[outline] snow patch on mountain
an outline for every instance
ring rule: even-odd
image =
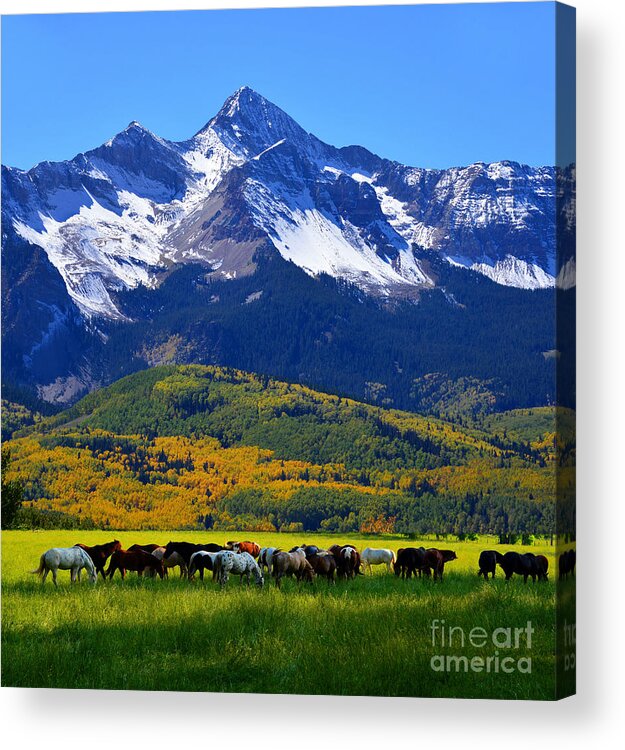
[[[224,144],[217,133],[212,128],[207,127],[187,142],[178,145],[182,156],[196,175],[196,179],[190,184],[186,199],[193,207],[214,190],[224,176],[234,167],[239,166],[245,162],[245,158],[238,156]]]
[[[282,255],[313,275],[324,273],[349,280],[367,291],[386,296],[434,284],[414,252],[428,249],[451,263],[474,270],[500,283],[530,290],[555,286],[555,180],[553,167],[531,168],[510,161],[441,170],[419,169],[384,160],[355,145],[336,150],[305,131],[283,111],[246,86],[227,99],[219,113],[191,139],[176,143],[160,138],[135,121],[101,147],[59,164],[43,163],[29,171],[5,169],[3,212],[22,238],[43,248],[61,275],[73,300],[86,317],[124,318],[114,300],[115,292],[140,285],[155,286],[162,271],[176,263],[203,262],[230,279],[249,267],[255,245],[268,238]],[[560,269],[557,285],[574,285],[574,265]],[[561,197],[565,218],[575,210]]]
[[[152,284],[150,268],[158,265],[161,255],[160,242],[164,229],[156,222],[150,223],[147,218],[154,215],[150,202],[126,191],[118,193],[123,210],[121,216],[104,207],[89,194],[91,205],[81,205],[78,212],[61,222],[48,215],[38,215],[43,227],[40,232],[20,221],[15,222],[15,229],[24,239],[43,248],[54,266],[58,269],[73,300],[87,317],[97,316],[124,318],[111,298],[109,291]]]
[[[505,259],[497,261],[493,264],[483,263],[475,263],[470,266],[471,270],[481,273],[497,283],[502,285],[531,290],[550,288],[555,287],[555,279],[536,264],[532,264],[508,254]]]

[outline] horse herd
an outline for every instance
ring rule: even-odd
[[[385,565],[388,572],[404,579],[426,576],[442,582],[445,564],[457,559],[455,551],[420,547],[400,548],[396,554],[393,550],[366,547],[361,553],[353,544],[333,545],[327,549],[305,544],[294,547],[288,552],[275,547],[260,547],[257,543],[248,541],[229,541],[224,546],[212,543],[202,544],[169,541],[165,547],[157,544],[134,544],[125,551],[118,539],[104,544],[89,546],[81,543],[69,548],[52,548],[41,555],[38,568],[31,573],[39,575],[44,583],[50,571],[56,586],[58,570],[71,570],[71,582],[79,580],[82,569],[86,569],[91,581],[95,584],[98,574],[109,581],[118,570],[123,580],[128,570],[140,575],[167,577],[169,569],[179,567],[181,577],[192,580],[196,574],[203,580],[206,571],[212,572],[213,579],[223,588],[231,575],[237,575],[249,585],[252,577],[261,588],[267,576],[273,577],[276,587],[280,588],[283,577],[293,577],[299,582],[312,583],[316,577],[325,578],[330,585],[338,578],[348,580],[372,571],[373,565]],[[545,556],[511,551],[502,554],[492,549],[480,552],[478,576],[495,578],[497,564],[501,567],[508,582],[514,574],[522,576],[525,582],[531,577],[534,582],[547,580],[549,563]],[[569,550],[559,556],[559,575],[562,580],[575,572],[575,550]]]

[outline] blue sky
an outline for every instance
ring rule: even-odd
[[[506,3],[502,4],[187,12],[5,16],[2,20],[2,163],[27,169],[41,160],[62,160],[103,143],[134,119],[166,139],[181,140],[191,136],[215,114],[228,95],[245,83],[278,105],[324,141],[340,146],[356,142],[385,157],[416,166],[439,167],[508,159],[535,165],[554,163],[554,60],[555,16],[553,3]]]

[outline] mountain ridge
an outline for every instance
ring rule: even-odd
[[[191,138],[177,143],[161,138],[135,121],[101,146],[61,163],[42,162],[26,172],[3,166],[4,219],[29,243],[42,246],[84,316],[123,318],[109,294],[112,289],[156,284],[164,263],[199,260],[225,276],[248,267],[256,244],[249,248],[242,268],[229,267],[228,249],[214,248],[227,227],[230,246],[250,241],[238,231],[237,217],[255,229],[259,239],[269,240],[281,254],[311,274],[327,272],[383,296],[410,295],[411,287],[434,286],[413,250],[442,251],[443,258],[490,276],[496,282],[529,288],[542,288],[555,284],[555,247],[547,231],[542,240],[534,227],[522,234],[534,211],[544,215],[546,223],[554,224],[555,174],[552,167],[533,168],[507,161],[441,170],[415,168],[388,161],[358,146],[334,148],[308,133],[277,106],[244,85],[228,98],[217,114]],[[499,229],[500,240],[475,240],[482,250],[477,257],[466,236],[482,226]],[[512,253],[507,220],[527,247]],[[509,258],[516,262],[514,274],[496,264]],[[454,230],[458,235],[453,253],[446,250]],[[534,205],[527,205],[531,181]],[[242,170],[237,179],[228,179],[230,173]],[[213,194],[221,184],[223,196]]]
[[[218,113],[189,139],[175,143],[157,136],[135,120],[104,144],[64,162],[42,162],[28,171],[2,166],[3,359],[5,383],[33,387],[46,399],[67,401],[136,367],[137,352],[124,352],[125,363],[110,361],[106,342],[122,327],[145,325],[143,291],[157,292],[172,274],[199,264],[210,281],[232,281],[257,276],[260,260],[272,257],[291,263],[313,279],[334,278],[338,295],[342,284],[356,288],[392,311],[404,302],[421,304],[432,293],[440,294],[447,307],[439,312],[448,318],[469,299],[486,311],[486,298],[501,298],[489,284],[539,290],[574,286],[574,266],[562,245],[556,246],[556,226],[571,234],[574,214],[574,171],[525,166],[509,161],[438,170],[409,167],[378,156],[357,145],[335,148],[309,133],[273,103],[244,86],[228,98]],[[457,292],[472,287],[477,273],[485,301]],[[202,361],[215,362],[222,349],[202,349]],[[191,292],[204,284],[201,274],[190,286]],[[542,403],[550,389],[543,388],[535,403]],[[157,329],[160,324],[153,310],[151,321]],[[154,346],[146,339],[139,350]],[[281,375],[283,366],[269,372]],[[353,395],[364,395],[360,385]]]

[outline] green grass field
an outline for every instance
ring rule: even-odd
[[[423,545],[455,549],[459,559],[447,565],[443,584],[425,580],[401,581],[378,566],[374,574],[330,587],[319,579],[312,587],[287,580],[279,592],[270,581],[263,590],[241,587],[235,577],[222,592],[210,580],[189,582],[174,575],[163,581],[129,576],[105,583],[69,585],[69,572],[59,572],[60,585],[56,591],[49,578],[44,587],[29,571],[37,567],[40,554],[52,546],[70,546],[79,541],[94,545],[117,537],[124,544],[177,540],[225,542],[226,538],[247,538],[288,549],[304,541],[326,546],[336,542],[395,549],[423,543],[394,537],[325,537],[321,535],[251,534],[196,532],[11,531],[2,533],[2,684],[6,686],[199,691],[546,699],[554,698],[556,621],[555,616],[554,547],[535,546],[527,549],[549,556],[550,582],[526,586],[518,576],[506,584],[500,569],[494,582],[485,582],[476,576],[479,551],[494,546],[494,539],[462,543],[425,541]],[[464,629],[466,638],[473,627],[482,627],[490,634],[497,628],[521,628],[531,621],[534,632],[530,650],[521,642],[519,650],[499,648],[500,657],[531,657],[531,673],[433,671],[429,662],[434,655],[494,656],[495,646],[458,648],[460,634],[457,630],[455,647],[432,646],[431,623],[436,619]],[[567,602],[567,581],[560,593],[565,606],[574,607],[572,595]]]

